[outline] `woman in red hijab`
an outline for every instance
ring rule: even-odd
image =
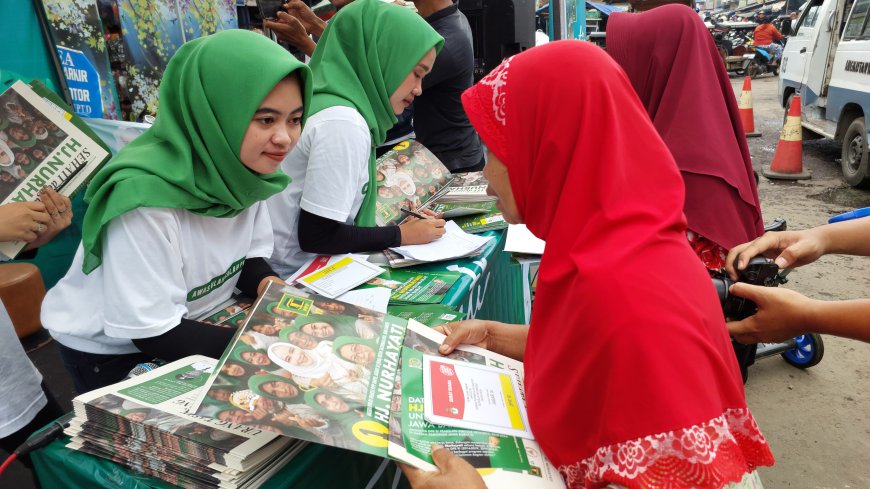
[[[753,240],[764,232],[754,173],[732,86],[709,31],[694,11],[686,5],[670,4],[637,14],[615,13],[608,19],[606,50],[621,65],[659,133],[676,161],[684,180],[686,189],[685,212],[692,246],[710,270],[722,269],[727,251],[734,246]]]
[[[532,430],[547,457],[559,469],[569,488],[685,488],[761,487],[754,469],[773,463],[773,457],[747,406],[716,293],[709,277],[685,239],[684,187],[674,160],[654,128],[624,73],[609,56],[593,45],[578,41],[560,41],[537,47],[509,59],[462,95],[464,108],[490,152],[485,174],[508,222],[525,222],[529,230],[547,243],[539,271],[536,298],[530,326],[471,320],[442,326],[448,337],[440,352],[449,353],[458,343],[473,343],[525,361],[526,400]],[[432,452],[440,472],[405,471],[414,487],[483,487],[470,466],[441,448]]]

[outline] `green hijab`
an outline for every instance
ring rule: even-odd
[[[375,187],[375,148],[383,143],[387,132],[398,120],[392,110],[389,99],[424,55],[434,47],[437,53],[445,41],[423,18],[406,8],[376,0],[356,0],[342,9],[330,22],[318,44],[310,63],[314,78],[314,92],[308,116],[330,107],[345,106],[357,109],[370,129],[372,146],[369,159],[369,183],[364,190],[365,196],[355,222],[361,226],[375,226],[375,204],[377,195]]]
[[[298,72],[301,78],[304,104],[307,111],[310,100],[311,78],[309,69],[278,45],[263,36],[244,30],[227,30],[186,43],[174,55],[165,70],[159,91],[159,115],[153,126],[124,148],[94,176],[85,196],[89,206],[84,218],[82,243],[84,250],[83,272],[89,273],[102,264],[102,238],[109,222],[116,217],[140,207],[185,209],[197,215],[216,217],[233,217],[252,205],[282,191],[290,181],[281,171],[267,175],[257,174],[243,165],[239,158],[242,141],[256,109],[278,82],[292,72]]]

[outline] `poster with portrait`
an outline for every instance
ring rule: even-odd
[[[0,204],[37,200],[39,191],[45,186],[50,186],[63,195],[70,196],[83,187],[92,174],[109,159],[109,153],[98,143],[86,134],[73,123],[75,116],[37,94],[30,86],[18,81],[0,95]],[[27,244],[21,241],[0,242],[0,252],[11,259]]]
[[[408,140],[400,143],[379,158],[376,163],[377,196],[376,205],[376,221],[379,226],[401,222],[406,216],[398,209],[403,208],[418,209],[439,193],[452,177],[448,169],[427,149],[417,141]]]
[[[390,402],[407,320],[327,298],[294,287],[271,284],[249,312],[248,319],[218,363],[217,369],[205,385],[196,413],[264,430],[269,429],[295,438],[386,457]]]

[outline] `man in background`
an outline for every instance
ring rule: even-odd
[[[461,94],[474,83],[473,75],[474,59],[471,28],[465,16],[451,0],[413,0],[419,14],[446,40],[444,46],[437,56],[432,71],[423,79],[423,93],[414,100],[414,128],[417,139],[440,159],[451,172],[474,171],[482,169],[484,164],[482,143],[469,121],[461,104]]]

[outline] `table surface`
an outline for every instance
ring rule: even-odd
[[[458,270],[463,274],[441,302],[471,314],[481,312],[476,316],[512,322],[521,322],[521,306],[516,313],[516,303],[522,303],[522,288],[517,294],[516,279],[507,265],[509,258],[508,254],[502,253],[506,231],[489,231],[481,235],[493,237],[480,256],[419,266],[420,270]],[[405,478],[400,478],[394,463],[373,456],[311,443],[286,466],[261,487],[265,489],[274,489],[290,487],[333,487],[369,489],[382,488],[409,487]],[[32,458],[41,486],[55,488],[108,487],[130,489],[161,489],[175,487],[165,482],[133,472],[115,463],[66,448],[69,437],[64,437],[33,453]],[[490,295],[499,296],[489,304],[484,299]]]

